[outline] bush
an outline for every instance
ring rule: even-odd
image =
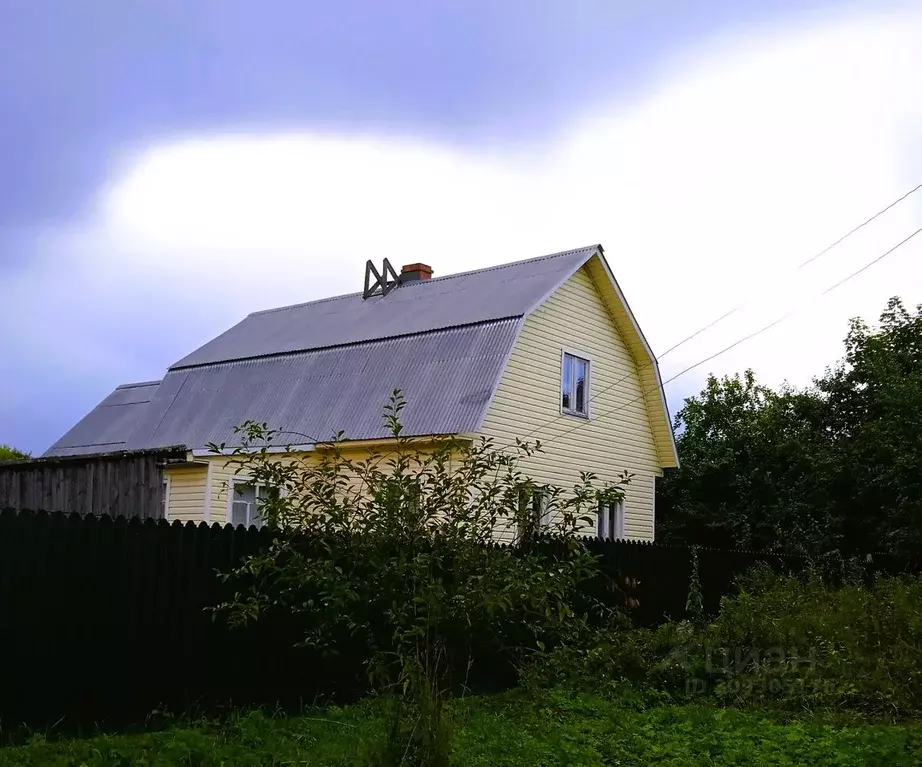
[[[853,582],[831,588],[813,572],[801,578],[758,570],[741,580],[737,595],[723,599],[718,619],[699,628],[688,622],[668,623],[656,629],[638,629],[597,634],[593,642],[560,648],[534,665],[527,676],[531,685],[563,684],[577,688],[611,692],[628,682],[638,686],[648,697],[692,698],[706,695],[726,704],[771,704],[791,710],[854,711],[877,717],[897,719],[922,714],[922,578],[880,577],[868,585]]]
[[[855,582],[832,589],[813,573],[801,578],[759,572],[744,582],[738,596],[724,601],[720,615],[705,635],[707,648],[721,648],[721,665],[711,662],[713,692],[725,700],[775,700],[812,709],[852,709],[883,716],[903,717],[922,712],[922,578],[902,579],[882,576],[867,586]]]
[[[403,400],[396,391],[384,415],[394,446],[388,454],[369,453],[365,460],[350,459],[341,451],[342,434],[318,450],[318,460],[279,460],[272,442],[281,434],[251,422],[240,427],[244,445],[231,451],[231,464],[267,491],[259,512],[274,536],[269,550],[246,558],[228,578],[239,587],[233,599],[217,608],[234,624],[245,625],[277,610],[299,620],[303,645],[330,655],[345,648],[366,658],[372,687],[397,701],[391,732],[394,748],[414,763],[445,764],[451,723],[442,718],[453,690],[466,688],[472,667],[487,662],[497,669],[497,656],[510,668],[531,653],[571,640],[591,624],[607,623],[614,612],[590,597],[585,585],[598,573],[598,563],[577,531],[588,525],[600,501],[611,502],[624,498],[619,486],[596,487],[593,475],[584,473],[572,490],[537,485],[517,469],[518,456],[540,450],[540,445],[518,442],[512,451],[496,449],[488,440],[421,445],[402,436]],[[538,513],[546,520],[540,540],[535,530]],[[495,546],[496,534],[504,535],[511,545]],[[213,445],[215,452],[228,453],[225,445]]]

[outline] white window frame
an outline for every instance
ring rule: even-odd
[[[251,478],[243,476],[236,476],[228,480],[228,499],[226,513],[226,524],[233,524],[233,506],[236,495],[235,489],[236,485],[251,485],[255,488],[256,498],[258,503],[260,490],[265,487]],[[252,521],[248,519],[248,524],[244,525],[248,529],[253,526],[260,527],[265,524],[264,519],[261,525],[255,525]]]
[[[606,540],[620,540],[625,539],[625,523],[626,517],[624,500],[612,503],[605,503],[600,500],[597,511],[597,534],[599,538]]]
[[[539,490],[534,493],[532,497],[531,515],[535,530],[539,533],[549,528],[552,521],[548,493]]]
[[[171,483],[169,474],[164,473],[162,477],[162,497],[161,506],[163,514],[163,518],[169,520],[169,507]]]
[[[553,518],[549,506],[549,498],[546,492],[539,490],[534,492],[527,500],[527,507],[521,505],[526,499],[520,498],[519,512],[526,520],[528,534],[539,534],[550,526]],[[520,534],[526,533],[520,529]]]
[[[560,371],[558,391],[558,405],[560,413],[567,416],[588,420],[590,416],[591,388],[593,363],[591,357],[586,352],[571,348],[563,347],[560,353]],[[563,391],[565,371],[565,361],[568,356],[586,362],[587,368],[585,387],[585,414],[572,408],[563,408]],[[575,390],[572,397],[575,405]]]

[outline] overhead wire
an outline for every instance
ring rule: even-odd
[[[644,398],[649,394],[662,389],[668,384],[691,371],[767,331],[794,315],[802,308],[801,304],[768,324],[738,339],[722,349],[690,365],[668,379],[649,389],[643,390],[640,395],[627,403],[597,416],[606,417],[616,413]],[[821,298],[859,275],[897,250],[922,232],[921,227],[892,247],[847,276],[821,292],[815,298]],[[525,440],[567,416],[561,413],[533,430],[520,439]],[[587,401],[591,402],[620,384],[633,374],[632,371],[595,394]],[[579,423],[569,429],[541,442],[545,445],[557,440],[578,429],[585,424]],[[901,198],[897,202],[909,196],[912,192],[922,188],[921,184]],[[684,341],[668,350],[661,357],[680,346]],[[651,367],[655,362],[648,362],[642,367]],[[690,340],[701,330],[685,339]],[[850,235],[862,227],[851,230]],[[895,202],[881,212],[893,207]],[[838,240],[836,244],[844,241],[844,237]],[[877,217],[879,212],[865,224]],[[503,448],[512,447],[514,443]]]
[[[814,254],[799,264],[791,272],[795,273],[816,261],[828,253],[840,244],[888,211],[921,189],[922,189],[922,182],[844,234],[836,240],[818,252]],[[732,315],[748,306],[753,301],[749,299],[738,304],[669,348],[659,356],[660,359],[682,346],[689,341],[718,324]]]

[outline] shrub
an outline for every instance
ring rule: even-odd
[[[444,701],[466,684],[472,667],[497,655],[517,665],[529,654],[570,641],[588,626],[609,623],[613,612],[588,597],[583,585],[597,574],[597,562],[579,535],[602,499],[610,503],[624,497],[619,486],[596,487],[596,477],[584,473],[571,491],[536,484],[517,469],[518,457],[540,450],[540,444],[518,442],[512,451],[497,450],[490,441],[445,442],[423,447],[402,435],[403,398],[396,391],[384,415],[395,445],[389,454],[369,453],[365,460],[348,459],[341,450],[342,434],[318,450],[319,460],[279,460],[272,443],[281,435],[253,422],[240,427],[243,445],[229,453],[238,470],[269,491],[259,512],[274,535],[267,552],[249,557],[228,577],[240,587],[232,600],[218,607],[233,624],[247,625],[268,611],[283,611],[300,619],[303,645],[331,654],[347,644],[365,655],[370,682],[379,691],[394,695],[400,706],[391,731],[401,750],[419,762],[443,763],[446,759]],[[539,539],[534,532],[533,500],[540,495],[545,518],[552,521]],[[495,546],[496,534],[506,535],[512,546]],[[228,453],[224,445],[213,445],[213,450]]]
[[[7,445],[0,444],[0,462],[22,461],[27,460],[31,457],[29,453],[23,452]]]
[[[904,718],[922,713],[922,578],[881,577],[866,585],[855,582],[830,587],[814,572],[798,577],[757,570],[741,580],[737,595],[723,599],[718,619],[700,628],[688,622],[671,622],[657,628],[598,633],[589,644],[563,647],[535,663],[529,673],[529,683],[541,685],[560,683],[583,689],[611,691],[626,683],[635,684],[649,696],[682,698],[706,695],[728,704],[772,704],[791,710],[855,711],[877,717]]]
[[[711,662],[711,683],[716,695],[729,701],[771,700],[812,709],[855,709],[876,715],[902,717],[922,711],[922,578],[879,577],[868,586],[855,582],[832,589],[812,572],[801,578],[758,573],[744,582],[738,596],[724,601],[720,615],[706,634],[706,647],[721,649],[721,665]]]

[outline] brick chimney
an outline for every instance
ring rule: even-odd
[[[414,263],[412,264],[404,265],[401,270],[400,279],[402,283],[420,280],[427,280],[431,278],[433,270],[431,266],[421,263]]]

